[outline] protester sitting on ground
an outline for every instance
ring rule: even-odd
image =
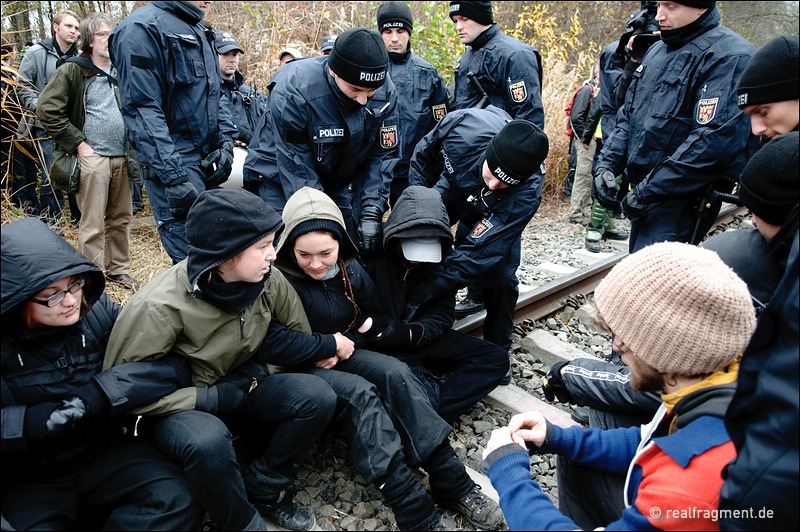
[[[756,319],[747,286],[715,253],[686,243],[666,242],[653,244],[623,259],[594,291],[598,325],[614,332],[614,346],[630,369],[635,390],[661,392],[663,403],[649,425],[612,430],[563,428],[550,424],[538,410],[513,416],[508,425],[494,430],[484,452],[483,466],[500,496],[501,506],[511,530],[597,528],[632,530],[651,529],[717,529],[716,513],[723,468],[736,454],[724,423],[725,411],[735,391],[739,359],[755,328]],[[579,466],[578,470],[558,468],[558,510],[531,477],[529,453],[555,453]],[[602,482],[603,475],[628,473],[624,492],[609,492]]]
[[[377,349],[394,356],[407,363],[426,385],[431,403],[445,421],[452,423],[495,388],[503,379],[509,368],[508,354],[500,347],[481,338],[453,330],[455,293],[430,301],[420,309],[412,322],[401,321],[402,310],[422,282],[430,278],[436,268],[452,251],[453,236],[440,194],[435,189],[412,185],[404,190],[384,224],[384,256],[376,260],[377,306],[388,319],[372,335]]]
[[[136,418],[125,413],[177,389],[189,380],[188,368],[178,357],[168,356],[160,360],[131,363],[101,371],[107,337],[121,308],[104,293],[104,272],[38,219],[29,217],[2,226],[2,447],[4,486],[2,498],[3,530],[199,530],[203,514],[180,467],[157,451],[148,441],[133,437]]]
[[[266,364],[291,365],[295,353],[275,347],[267,329],[277,322],[290,329],[311,333],[300,299],[281,273],[271,268],[275,255],[273,244],[283,226],[279,215],[257,196],[238,187],[205,191],[190,209],[185,226],[189,249],[187,258],[156,277],[127,302],[109,339],[106,367],[134,360],[157,359],[173,351],[188,360],[193,383],[137,411],[144,416],[138,426],[139,434],[154,441],[158,448],[182,465],[197,497],[220,530],[264,530],[260,514],[283,528],[308,531],[317,524],[309,508],[300,506],[289,491],[310,448],[330,423],[336,404],[336,394],[324,380],[314,375],[270,372]],[[258,446],[257,455],[241,471],[233,443],[233,434]]]
[[[495,530],[503,523],[499,507],[481,492],[457,458],[448,440],[450,428],[438,415],[428,400],[425,389],[406,364],[396,358],[360,347],[380,347],[390,334],[386,321],[370,303],[375,291],[372,281],[356,258],[358,250],[346,232],[343,215],[332,199],[323,192],[304,186],[290,197],[283,210],[286,233],[278,246],[276,264],[284,272],[302,300],[313,331],[330,336],[344,334],[352,338],[357,349],[343,358],[332,352],[329,359],[293,367],[323,378],[335,390],[340,400],[336,423],[350,444],[350,456],[356,471],[378,488],[393,511],[400,530],[444,530],[434,499],[442,506],[460,512],[478,529]],[[425,490],[410,467],[422,467],[428,474],[433,499]],[[408,326],[403,332],[410,337]]]

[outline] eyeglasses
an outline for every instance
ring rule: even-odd
[[[81,290],[82,290],[85,284],[85,279],[81,278],[69,284],[66,290],[59,291],[45,299],[30,299],[34,302],[49,307],[54,307],[60,304],[65,298],[67,293],[75,294]]]

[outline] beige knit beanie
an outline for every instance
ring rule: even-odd
[[[663,242],[650,245],[627,257],[615,266],[595,290],[595,302],[601,315],[614,333],[642,360],[660,372],[690,376],[709,373],[723,368],[743,352],[755,328],[756,317],[747,286],[714,252],[685,243]]]

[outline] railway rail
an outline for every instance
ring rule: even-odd
[[[514,322],[518,323],[532,320],[537,321],[555,313],[564,307],[570,298],[591,293],[610,270],[627,255],[627,251],[617,253],[557,279],[520,294],[517,302]],[[457,330],[482,337],[484,320],[486,315],[484,310],[457,321],[453,326]],[[746,208],[730,204],[724,204],[718,216],[714,227],[719,228],[730,224],[736,217],[746,214]]]

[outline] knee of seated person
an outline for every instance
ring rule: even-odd
[[[303,389],[308,390],[302,398],[295,406],[297,410],[297,417],[302,419],[311,420],[315,420],[322,423],[326,423],[332,419],[336,407],[337,399],[336,392],[324,381],[320,378],[320,383],[312,387]]]

